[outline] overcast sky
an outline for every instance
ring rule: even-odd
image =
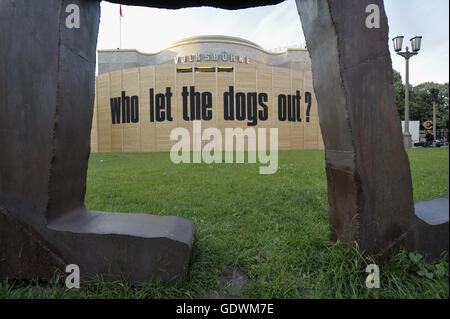
[[[284,47],[303,46],[305,42],[299,18],[294,0],[287,0],[277,5],[231,11],[207,7],[172,10],[127,6],[122,6],[123,15],[121,27],[122,31],[122,49],[136,49],[142,52],[150,53],[159,51],[184,38],[201,35],[224,35],[241,37],[256,43],[268,50]],[[410,83],[414,85],[428,81],[441,83],[449,81],[449,0],[384,0],[390,28],[389,35],[391,39],[397,35],[404,35],[404,47],[409,44],[409,39],[417,34],[423,36],[421,52],[410,60]],[[119,5],[102,1],[101,6],[101,21],[97,49],[115,49],[119,47],[119,28],[120,22]],[[391,40],[390,42],[393,67],[404,76],[405,63],[403,58],[393,53]]]

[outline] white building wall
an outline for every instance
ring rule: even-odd
[[[411,138],[413,143],[419,142],[419,134],[420,122],[418,121],[409,121],[409,131],[411,134]],[[403,121],[401,121],[402,128],[402,132],[404,132],[404,126],[405,122]]]

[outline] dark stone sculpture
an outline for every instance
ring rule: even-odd
[[[190,7],[195,7],[208,6],[220,8],[225,9],[240,9],[252,7],[270,5],[274,5],[282,2],[285,0],[246,0],[242,1],[238,0],[189,0],[182,1],[178,0],[112,0],[107,0],[108,2],[117,3],[128,5],[143,6],[158,8],[172,9],[176,9]]]
[[[329,0],[325,1],[307,0],[296,0],[311,59],[315,93],[318,102],[320,124],[326,151],[326,169],[328,186],[329,218],[332,239],[349,243],[356,241],[362,251],[387,256],[400,246],[436,257],[443,251],[448,251],[448,220],[440,225],[432,226],[414,214],[412,183],[408,158],[403,146],[399,116],[395,108],[392,67],[388,43],[388,24],[382,0]],[[380,28],[368,28],[365,23],[367,15],[366,8],[370,3],[380,7]]]
[[[186,271],[191,253],[194,224],[187,219],[141,214],[126,214],[89,211],[84,207],[84,200],[94,94],[95,52],[99,21],[99,2],[92,0],[48,0],[44,1],[8,0],[0,3],[0,140],[0,278],[32,278],[49,279],[56,269],[64,270],[65,265],[74,263],[80,266],[82,280],[98,273],[111,280],[126,276],[135,284],[151,280],[170,280]],[[401,140],[400,122],[394,106],[391,63],[388,49],[387,24],[382,2],[378,0],[297,0],[298,7],[312,61],[315,91],[319,106],[321,128],[325,144],[332,238],[349,242],[356,240],[364,251],[387,255],[401,245],[435,254],[448,249],[448,222],[435,227],[414,216],[411,179],[408,161]],[[230,9],[273,4],[281,1],[149,1],[125,0],[115,2],[171,8],[205,5],[211,5]],[[365,8],[371,2],[381,7],[381,29],[364,28]],[[80,6],[81,29],[65,28],[66,6],[73,3]]]
[[[49,279],[56,269],[65,270],[65,265],[74,263],[80,267],[81,279],[87,279],[96,274],[101,274],[107,279],[129,278],[134,284],[153,279],[167,281],[186,272],[190,258],[194,228],[193,222],[177,217],[96,212],[86,210],[83,203],[85,192],[87,167],[90,148],[90,131],[93,108],[96,46],[99,22],[100,3],[96,1],[55,0],[39,1],[16,0],[0,2],[0,12],[3,17],[0,21],[0,123],[0,277]],[[80,5],[81,26],[78,30],[65,27],[66,6],[73,3]]]

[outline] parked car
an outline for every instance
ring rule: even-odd
[[[422,141],[415,143],[414,142],[414,147],[440,147],[445,145],[444,143],[439,140],[434,140],[432,141]]]

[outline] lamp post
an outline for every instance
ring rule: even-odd
[[[436,134],[436,103],[438,102],[438,98],[439,90],[434,88],[431,88],[429,91],[433,104],[433,133],[434,139],[437,139]]]
[[[405,73],[405,121],[403,136],[404,144],[405,148],[411,148],[411,135],[409,131],[409,58],[417,54],[420,49],[422,36],[416,36],[410,39],[412,52],[411,50],[410,52],[408,46],[406,46],[406,50],[404,52],[400,52],[402,49],[403,36],[398,36],[392,39],[395,52],[399,55],[405,58],[406,62]]]

